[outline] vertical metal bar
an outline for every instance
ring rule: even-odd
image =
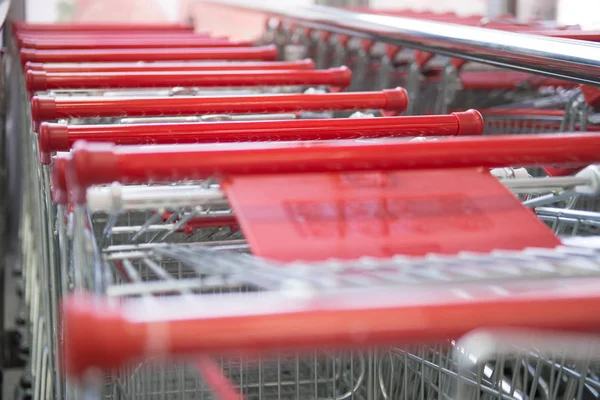
[[[517,0],[487,0],[486,15],[489,18],[496,18],[503,15],[510,15],[517,16]]]
[[[48,243],[48,275],[47,286],[49,298],[50,316],[50,321],[51,325],[48,331],[50,335],[50,342],[49,340],[50,352],[49,359],[51,363],[50,367],[53,372],[54,382],[53,388],[55,389],[54,397],[58,400],[63,399],[63,377],[61,372],[60,359],[58,355],[60,351],[59,338],[60,336],[58,323],[61,319],[59,317],[59,289],[61,286],[61,277],[60,273],[57,269],[59,255],[56,248],[57,239],[54,227],[54,222],[56,219],[56,211],[51,197],[50,178],[50,167],[46,165],[42,167],[43,183],[43,192],[46,212],[46,217],[45,221],[47,235],[46,239]]]

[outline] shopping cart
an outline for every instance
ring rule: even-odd
[[[568,246],[555,251],[537,250],[433,259],[402,259],[340,263],[280,265],[258,261],[252,257],[204,247],[170,246],[147,252],[122,252],[112,257],[111,263],[163,265],[165,273],[171,260],[183,270],[195,271],[202,284],[194,287],[165,280],[153,281],[149,274],[110,289],[110,303],[90,304],[77,298],[67,305],[66,313],[71,377],[84,377],[89,389],[100,386],[94,374],[82,375],[91,366],[115,370],[113,392],[104,393],[107,397],[138,396],[148,398],[164,396],[192,398],[213,396],[223,398],[258,398],[401,398],[444,397],[565,398],[597,396],[595,360],[597,349],[591,337],[563,337],[545,344],[543,332],[525,332],[522,337],[499,334],[495,344],[494,326],[505,323],[514,327],[568,332],[597,330],[596,322],[580,310],[597,305],[594,289],[582,282],[597,284],[592,268],[597,251]],[[225,391],[223,379],[216,379],[206,360],[210,356],[231,382]],[[342,354],[318,369],[313,362],[321,353],[333,353],[332,348]],[[455,342],[446,339],[488,326],[491,330]],[[116,351],[106,353],[85,345],[88,339]],[[570,257],[574,265],[584,264],[583,269],[565,267],[565,257]],[[245,284],[260,292],[237,292]],[[320,270],[320,279],[311,278],[310,270]],[[291,349],[301,349],[296,357],[288,355]],[[189,294],[190,290],[221,294]],[[202,381],[195,378],[196,369],[201,371]],[[198,354],[198,360],[189,359],[189,353]],[[139,300],[121,300],[132,295]],[[131,360],[145,358],[143,364]],[[439,344],[416,346],[426,342]],[[213,267],[218,259],[220,270]]]
[[[248,324],[253,325],[252,315],[262,320],[263,316],[272,315],[274,319],[290,317],[290,322],[264,322],[276,328],[262,332],[266,335],[273,334],[278,338],[271,337],[263,343],[248,329],[250,340],[255,344],[251,353],[240,358],[230,356],[246,350],[246,345],[235,345],[231,342],[212,340],[205,335],[199,340],[191,324],[200,323],[192,314],[182,315],[182,324],[190,323],[176,332],[190,333],[186,340],[174,333],[166,351],[186,355],[191,351],[226,356],[216,362],[236,387],[228,393],[240,392],[248,398],[362,398],[374,395],[387,397],[392,394],[414,397],[450,393],[461,382],[455,378],[461,365],[451,358],[447,346],[400,350],[378,347],[384,344],[402,344],[403,334],[398,330],[395,337],[385,327],[380,331],[367,320],[379,320],[372,308],[385,308],[385,312],[392,312],[396,304],[399,318],[404,306],[397,296],[395,300],[386,298],[385,306],[361,306],[354,302],[344,305],[344,299],[374,299],[373,295],[383,290],[403,294],[401,298],[411,304],[424,292],[415,290],[414,285],[441,284],[432,290],[460,291],[452,285],[472,285],[470,289],[479,294],[484,281],[496,286],[509,286],[513,283],[522,290],[533,282],[545,282],[539,279],[593,274],[589,263],[579,264],[576,260],[579,250],[575,248],[562,250],[542,249],[525,252],[500,252],[491,255],[466,253],[455,257],[423,258],[365,259],[361,261],[333,261],[320,264],[316,260],[321,259],[323,250],[309,238],[294,246],[287,246],[289,233],[282,229],[277,231],[281,239],[270,236],[271,245],[258,237],[265,234],[254,229],[253,224],[257,223],[255,213],[248,213],[248,208],[242,204],[245,198],[242,193],[233,191],[237,182],[227,181],[224,194],[212,179],[200,185],[166,186],[115,186],[92,188],[85,193],[84,188],[95,183],[124,182],[144,182],[151,178],[154,182],[178,181],[187,176],[197,179],[225,174],[244,174],[263,173],[260,179],[276,184],[280,181],[286,180],[290,187],[284,197],[284,203],[289,202],[286,197],[296,199],[297,194],[291,187],[310,169],[307,180],[316,185],[315,173],[321,171],[340,171],[408,168],[412,169],[433,168],[436,173],[440,165],[455,166],[484,165],[490,167],[536,158],[543,162],[556,162],[565,155],[554,144],[561,142],[573,161],[576,157],[580,162],[590,162],[597,157],[590,148],[599,137],[580,135],[568,138],[560,137],[531,137],[487,139],[470,139],[408,143],[372,143],[368,145],[352,143],[334,145],[326,143],[307,146],[265,146],[208,148],[204,146],[158,148],[153,151],[141,148],[108,148],[82,145],[75,150],[70,162],[73,173],[72,199],[78,204],[87,199],[89,209],[123,213],[128,210],[127,216],[134,225],[127,231],[113,225],[112,237],[137,235],[138,239],[144,236],[151,237],[150,241],[124,244],[120,241],[102,246],[102,253],[97,261],[90,263],[94,256],[88,253],[81,261],[87,260],[88,275],[81,278],[81,286],[93,289],[103,285],[108,296],[115,298],[138,296],[159,316],[161,307],[168,311],[173,303],[155,296],[182,296],[182,301],[202,304],[206,301],[218,301],[221,306],[207,308],[216,311],[207,320],[219,323],[221,317],[234,319],[224,323],[232,327],[246,327],[240,318],[217,310],[226,310],[231,300],[232,308],[237,301],[253,301]],[[111,343],[111,348],[118,346],[119,350],[109,354],[96,352],[92,349],[86,353],[76,343],[77,350],[68,354],[76,372],[82,372],[84,368],[81,364],[107,368],[117,368],[133,358],[137,359],[143,354],[150,358],[142,364],[135,363],[115,373],[105,395],[116,397],[123,395],[149,397],[165,395],[172,396],[209,396],[209,390],[215,390],[213,380],[205,375],[208,368],[204,361],[191,361],[191,366],[175,365],[167,368],[161,363],[159,353],[137,353],[136,347],[146,348],[144,338],[133,334],[138,340],[138,347],[132,345],[112,324],[113,314],[108,313],[103,330],[93,322],[88,325],[77,319],[76,326],[88,326],[96,331],[98,343]],[[467,383],[470,391],[486,393],[519,393],[523,396],[530,391],[545,390],[551,398],[556,390],[587,390],[587,381],[572,388],[586,370],[557,359],[554,372],[542,371],[549,359],[534,353],[525,358],[525,354],[519,354],[480,365],[471,356],[471,367],[480,371]],[[364,218],[370,216],[369,227],[364,227],[369,235],[374,234],[384,219],[391,218],[387,223],[401,235],[399,228],[402,222],[370,210],[366,215],[359,211],[379,206],[380,199],[373,198],[371,207],[366,201],[361,207],[359,199],[367,197],[373,185],[394,177],[378,171],[374,176],[359,174],[353,180],[350,172],[339,174],[339,179],[354,188],[354,193],[344,191],[348,204],[359,202],[354,214],[348,214],[347,221],[334,223],[357,227],[364,224]],[[358,244],[351,240],[344,246],[344,236],[337,237],[338,245],[333,245],[331,237],[318,234],[329,230],[328,213],[320,213],[318,208],[327,207],[327,194],[323,193],[323,205],[313,204],[311,218],[316,219],[307,229],[321,241],[325,241],[324,246],[332,256],[353,259],[356,253],[378,257],[391,255],[396,253],[380,253],[380,249],[359,233],[357,239],[371,244],[371,253],[363,246],[355,251],[353,247]],[[231,206],[223,206],[232,203],[238,223],[247,237],[243,242],[235,224],[224,224],[221,219],[220,231],[209,226],[212,218],[223,218],[217,213],[224,208],[230,213]],[[136,225],[130,210],[143,207],[153,209],[154,222]],[[298,262],[285,265],[242,254],[249,248],[264,256],[286,260],[308,258],[312,263]],[[90,220],[81,206],[75,206],[76,229],[86,230],[85,222]],[[521,226],[515,227],[528,237],[517,239],[520,247],[522,240],[543,239],[545,235],[525,229],[525,221],[521,219]],[[467,177],[456,170],[449,170],[445,178],[456,177],[442,186],[456,187],[458,181],[464,181]],[[531,323],[530,314],[511,313],[517,318],[523,318],[521,322],[507,323],[537,329],[536,323]],[[167,157],[172,151],[180,159],[162,168],[153,161],[157,157]],[[460,249],[471,245],[482,252],[486,244],[474,242],[473,236],[467,238],[464,231]],[[282,215],[272,205],[270,214],[257,217],[268,225]],[[451,337],[457,331],[447,334],[433,329],[428,335],[441,340]],[[186,215],[179,207],[200,205],[205,209],[198,213],[190,212]],[[480,227],[473,221],[459,227],[459,231],[469,225],[472,235],[479,236]],[[487,247],[500,248],[504,246],[489,232]],[[75,317],[94,319],[93,315],[74,306]],[[315,310],[314,317],[302,304],[307,307],[331,304],[331,309]],[[415,221],[411,221],[414,230],[409,234],[420,234],[418,219],[430,217],[414,215]],[[337,357],[332,349],[355,348],[358,341],[359,351],[343,352]],[[237,165],[228,161],[236,159],[234,153],[244,154],[245,163]],[[268,352],[258,359],[255,351],[282,350],[277,357]],[[223,326],[214,328],[220,337],[228,337],[229,330]],[[493,315],[488,323],[473,325],[479,327],[498,322],[497,314],[490,311]],[[179,220],[165,221],[165,212],[181,216]],[[421,254],[430,252],[417,244],[411,254]],[[517,382],[520,368],[532,377]],[[198,242],[198,236],[211,235],[216,241]],[[169,325],[169,330],[179,319],[172,313],[173,320],[167,318],[164,323]],[[297,347],[308,348],[310,352],[297,355],[292,351]],[[323,323],[315,322],[320,318],[331,319],[331,331],[328,323],[324,330]],[[435,160],[432,155],[442,153],[447,154],[443,161]],[[185,159],[204,160],[206,155],[211,159],[203,162],[186,163]],[[98,229],[96,235],[105,239],[107,229]],[[465,198],[456,207],[468,214],[473,211],[464,210]],[[204,379],[198,380],[194,374],[199,367]],[[546,236],[546,245],[556,245],[550,236]],[[301,175],[270,175],[280,173],[301,172]],[[485,219],[488,209],[474,217]],[[196,307],[189,305],[180,309],[183,313]],[[389,198],[388,212],[393,212],[393,201]],[[519,270],[506,267],[512,263],[519,264]],[[548,388],[546,376],[552,376],[553,382]],[[177,204],[178,209],[168,210],[168,204]],[[181,243],[182,236],[196,243]],[[300,214],[298,222],[304,226],[302,219],[309,216]],[[87,333],[71,333],[77,337],[86,337]],[[417,342],[427,339],[415,335],[413,340]],[[512,189],[516,191],[525,187],[513,184]],[[296,323],[296,318],[309,318],[302,323]],[[469,188],[475,183],[471,181],[462,183]],[[536,231],[539,226],[534,223],[528,227]],[[391,317],[390,321],[407,321],[405,316],[399,320]],[[254,208],[261,202],[249,200]],[[542,390],[534,387],[546,381]],[[452,204],[455,199],[447,197],[446,202]],[[276,307],[270,311],[259,306]],[[120,338],[118,342],[111,341],[109,337]],[[281,152],[288,153],[290,157],[281,157]],[[104,266],[108,271],[93,270]],[[559,178],[553,185],[563,185]],[[344,340],[342,332],[351,333]],[[505,363],[507,368],[499,367],[497,363]],[[304,328],[311,332],[304,337]],[[144,317],[139,315],[137,321],[144,321]],[[387,282],[388,288],[378,288]],[[451,211],[447,209],[450,218],[454,218]],[[101,332],[107,332],[108,337],[101,336]],[[496,203],[501,210],[507,207]],[[557,320],[541,319],[550,323]],[[337,154],[347,155],[343,160]],[[327,316],[318,316],[322,310]],[[551,268],[552,263],[562,266]],[[485,187],[481,193],[489,194]],[[310,271],[319,270],[317,276]],[[559,370],[562,377],[555,378]],[[335,160],[338,165],[333,165],[330,160]],[[306,199],[300,198],[298,202],[303,203]],[[76,233],[75,237],[87,237]],[[515,304],[512,297],[510,308]],[[438,368],[446,364],[445,370]],[[445,215],[439,215],[440,222]],[[252,155],[260,153],[260,158]],[[506,199],[514,199],[511,194]],[[466,246],[463,241],[471,241]],[[369,334],[374,334],[371,342]],[[523,151],[514,150],[526,147]],[[403,243],[404,237],[397,240]],[[526,211],[521,217],[529,215]],[[213,328],[206,326],[201,330]],[[376,286],[378,291],[371,292]],[[589,256],[583,256],[589,262]],[[443,385],[437,379],[444,380]],[[409,185],[404,190],[411,190]],[[412,252],[406,247],[405,252]],[[438,181],[440,176],[434,175]],[[170,240],[179,235],[178,239]]]
[[[457,330],[441,329],[430,337],[447,345],[390,351],[388,345],[407,343],[398,335],[370,336],[373,331],[341,324],[329,330],[341,318],[334,306],[331,322],[311,325],[302,338],[289,331],[305,325],[293,323],[286,330],[274,319],[270,335],[280,331],[279,340],[270,337],[248,354],[249,347],[232,340],[208,351],[219,358],[196,357],[189,366],[170,362],[171,353],[204,352],[192,336],[172,336],[182,347],[167,348],[165,360],[160,336],[148,352],[138,350],[146,339],[111,341],[105,363],[83,349],[75,327],[84,327],[76,300],[67,310],[67,364],[72,377],[63,388],[60,359],[61,327],[57,302],[71,291],[86,291],[109,297],[138,297],[155,312],[172,309],[166,295],[192,313],[196,305],[210,300],[227,315],[229,303],[246,302],[262,318],[261,301],[277,305],[282,287],[294,300],[281,300],[280,312],[288,310],[292,323],[305,296],[322,305],[333,299],[375,299],[379,281],[395,281],[411,297],[407,282],[435,282],[435,273],[426,267],[437,257],[415,258],[417,264],[406,274],[421,276],[419,281],[396,277],[406,264],[394,254],[450,253],[531,247],[530,270],[507,277],[514,270],[498,271],[526,254],[520,251],[485,254],[462,277],[471,280],[479,267],[492,266],[491,279],[531,278],[514,284],[535,289],[541,278],[594,277],[594,256],[578,244],[558,249],[559,239],[519,202],[536,201],[535,213],[552,222],[549,200],[597,195],[597,170],[586,165],[596,162],[597,136],[446,139],[447,135],[481,134],[483,125],[479,114],[472,111],[426,117],[378,117],[390,113],[398,114],[408,105],[404,89],[365,93],[328,93],[319,89],[298,93],[316,85],[337,88],[351,84],[348,69],[316,70],[310,61],[266,62],[279,53],[291,58],[315,57],[318,68],[329,59],[348,61],[357,77],[369,63],[363,57],[381,44],[290,24],[303,35],[279,37],[261,47],[202,48],[202,44],[227,40],[170,33],[164,43],[180,43],[181,49],[165,50],[152,34],[132,34],[144,46],[132,46],[133,39],[117,40],[106,33],[60,34],[45,39],[38,34],[19,35],[22,45],[33,49],[20,51],[29,92],[50,91],[31,100],[32,131],[27,133],[29,216],[24,215],[23,253],[31,256],[26,265],[27,301],[35,344],[31,365],[37,398],[78,394],[81,372],[94,393],[110,398],[237,398],[241,395],[252,398],[386,398],[449,395],[456,390],[518,398],[596,393],[595,370],[578,365],[586,358],[572,352],[575,365],[541,351],[481,361],[485,353],[463,368],[449,354],[465,346],[446,341],[474,329],[491,326],[489,319],[474,320]],[[582,295],[575,304],[558,296],[534,305],[527,317],[501,320],[522,327],[573,330],[596,325],[569,318],[576,309],[594,304],[595,297]],[[382,172],[353,175],[352,171],[390,170],[400,168],[436,170],[410,173],[423,182],[401,189],[425,200],[389,209],[385,201],[393,173]],[[400,229],[403,245],[374,246],[391,227],[378,221],[396,213],[412,217],[413,238]],[[578,176],[540,180],[519,169],[503,168],[522,165],[575,164]],[[381,202],[347,201],[340,197],[319,205],[332,191],[356,187],[358,193],[374,185],[379,188]],[[379,313],[350,304],[347,325],[362,321],[377,323]],[[335,184],[311,179],[299,186],[295,175],[280,175],[274,184],[274,173],[321,173],[329,171]],[[331,245],[328,236],[342,228],[358,235],[349,246]],[[440,166],[492,168],[501,185],[481,169],[477,174],[440,170]],[[297,231],[284,224],[259,220],[276,210],[296,221]],[[335,37],[339,44],[325,57],[317,39],[323,35]],[[82,308],[97,343],[107,343],[92,314]],[[188,89],[192,87],[231,85],[253,86],[253,91]],[[469,254],[439,257],[441,268],[464,263]],[[78,139],[116,143],[114,149],[74,144]],[[359,218],[342,227],[327,220],[346,213]],[[512,210],[511,219],[499,214],[481,219],[480,207],[494,215],[492,208]],[[122,144],[173,143],[208,143],[130,148]],[[81,50],[95,40],[120,49]],[[442,218],[433,230],[421,219],[428,213]],[[489,280],[484,272],[469,282],[474,291]],[[350,259],[376,255],[386,260],[369,259],[322,262],[331,256]],[[402,299],[388,296],[381,304],[403,309]],[[565,313],[553,320],[547,319],[548,307],[560,307]],[[241,182],[236,176],[261,172],[261,180]],[[362,48],[358,57],[345,55],[348,45]],[[437,136],[437,140],[411,140],[396,137]],[[461,217],[436,215],[436,209],[446,214],[458,209]],[[486,204],[467,197],[485,193]],[[359,110],[353,119],[334,118]],[[103,94],[102,98],[76,98],[80,95]],[[470,377],[468,387],[462,387],[461,375]],[[292,197],[278,205],[282,192]],[[577,227],[571,233],[595,234]],[[271,94],[267,84],[276,85],[277,95]],[[227,337],[227,329],[209,332]],[[281,350],[276,357],[261,350]],[[391,56],[399,49],[384,45]],[[499,343],[518,342],[500,336]],[[210,74],[211,67],[228,71]],[[323,271],[318,278],[307,269]],[[234,388],[221,376],[224,370]],[[280,87],[292,86],[293,95]],[[106,368],[99,376],[93,368]],[[219,57],[238,61],[222,63]],[[418,242],[428,235],[433,241]],[[355,78],[353,88],[363,85]],[[198,47],[188,50],[192,40]]]

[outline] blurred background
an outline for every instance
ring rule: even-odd
[[[375,8],[409,8],[417,10],[434,10],[438,12],[455,12],[462,15],[476,14],[495,15],[508,10],[518,18],[527,19],[534,17],[556,20],[568,24],[578,24],[585,28],[594,29],[600,27],[600,1],[596,0],[418,0],[344,0],[255,0],[262,3],[276,1],[283,2],[291,7],[315,3],[329,5],[368,5]],[[198,25],[202,17],[196,11],[200,2],[196,0],[26,0],[27,19],[31,22],[92,21],[132,22],[183,21],[193,19]]]

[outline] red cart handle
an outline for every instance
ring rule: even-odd
[[[93,32],[116,31],[150,31],[154,32],[173,31],[194,31],[194,26],[190,24],[110,24],[94,23],[90,24],[84,23],[71,23],[51,24],[35,23],[13,22],[13,31],[18,32],[75,32],[86,31]]]
[[[225,145],[213,146],[202,145],[151,147],[125,146],[118,147],[107,144],[82,143],[73,147],[71,168],[72,186],[75,202],[85,202],[85,189],[92,185],[110,183],[116,181],[127,182],[170,181],[230,175],[381,170],[393,170],[480,167],[490,168],[521,165],[580,164],[600,163],[600,134],[572,134],[567,135],[518,135],[478,138],[457,138],[439,141],[392,143],[373,142],[355,143],[339,142],[289,143],[283,144],[267,143],[256,146]]]
[[[33,97],[31,101],[31,113],[34,129],[42,122],[65,118],[95,117],[185,115],[266,113],[336,110],[370,110],[379,109],[387,115],[398,114],[405,110],[408,100],[406,91],[400,88],[377,92],[323,93],[212,97],[197,97],[131,98],[79,99],[44,97]]]
[[[133,38],[107,39],[99,38],[88,40],[70,40],[66,39],[48,40],[38,40],[24,39],[21,46],[36,50],[72,50],[95,49],[132,49],[155,48],[201,48],[224,47],[248,47],[254,44],[250,41],[229,41],[228,39],[198,38],[180,38],[176,36],[174,37],[152,38]]]
[[[472,110],[466,112],[447,115],[391,117],[354,119],[347,118],[276,121],[223,122],[209,123],[111,125],[71,125],[43,123],[40,128],[39,141],[40,161],[44,164],[51,163],[50,154],[59,151],[68,151],[76,141],[104,142],[122,145],[130,144],[176,144],[269,141],[321,140],[367,138],[430,136],[461,135],[481,135],[483,131],[483,120],[477,111]]]
[[[25,71],[31,70],[38,71],[43,71],[48,73],[65,72],[93,73],[98,72],[145,72],[168,71],[196,71],[217,70],[221,71],[236,70],[280,70],[315,69],[314,61],[310,59],[303,60],[284,62],[203,62],[195,63],[191,62],[181,63],[156,62],[150,63],[95,63],[71,64],[67,63],[47,64],[27,62],[24,67]]]
[[[573,279],[569,283],[549,280],[509,283],[503,285],[511,296],[494,294],[490,284],[477,287],[450,285],[416,290],[392,288],[374,288],[326,293],[314,293],[307,297],[287,296],[278,292],[246,295],[243,300],[222,298],[196,300],[203,307],[196,307],[194,300],[170,299],[149,311],[143,304],[132,302],[117,308],[101,301],[80,297],[71,297],[64,305],[66,364],[68,376],[79,377],[89,368],[114,369],[134,359],[157,356],[181,357],[196,354],[228,355],[274,353],[281,351],[303,351],[335,350],[438,343],[451,339],[457,339],[473,330],[489,328],[531,329],[551,331],[596,333],[600,327],[599,318],[590,318],[589,311],[600,306],[600,295],[583,279]],[[473,295],[465,301],[464,292]]]
[[[66,205],[68,202],[68,190],[66,174],[67,168],[70,158],[70,154],[64,153],[56,156],[52,165],[51,178],[51,197],[54,202],[59,205]]]
[[[57,89],[95,89],[181,87],[233,87],[278,86],[328,86],[335,91],[342,90],[350,85],[352,76],[350,69],[344,66],[325,70],[271,70],[263,71],[259,70],[245,71],[188,71],[178,72],[174,71],[142,72],[72,73],[48,73],[41,71],[26,71],[26,87],[29,92],[42,91]]]
[[[22,66],[28,61],[41,63],[88,62],[108,62],[171,61],[216,60],[225,60],[238,61],[242,60],[255,61],[275,61],[277,57],[277,48],[273,45],[267,46],[234,48],[174,48],[170,49],[160,48],[136,49],[109,49],[87,50],[43,50],[21,49],[20,54]]]
[[[123,31],[119,32],[110,31],[108,32],[99,32],[83,33],[79,32],[45,33],[47,32],[39,33],[19,33],[15,36],[18,47],[31,47],[35,48],[35,44],[39,41],[68,40],[90,41],[97,40],[115,40],[124,39],[131,40],[135,39],[146,40],[159,40],[163,38],[173,39],[174,38],[188,39],[201,38],[207,39],[212,38],[217,38],[223,40],[228,38],[224,36],[212,37],[207,33],[198,33],[182,31],[167,31],[158,33],[154,31],[150,32]]]

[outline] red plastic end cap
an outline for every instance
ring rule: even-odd
[[[386,99],[386,106],[381,111],[382,115],[387,116],[395,116],[400,114],[405,111],[409,100],[407,91],[403,88],[399,88],[392,89],[387,89],[382,91]]]
[[[68,151],[69,149],[68,129],[67,125],[61,124],[42,123],[40,126],[38,140],[39,145],[38,145],[40,161],[43,164],[48,165],[51,161],[51,153],[58,151]]]
[[[70,169],[67,173],[67,180],[72,196],[71,201],[76,204],[84,204],[86,200],[87,187],[97,184],[108,184],[119,180],[117,160],[113,144],[105,143],[88,143],[81,141],[73,144],[72,157],[70,165]]]
[[[44,71],[44,67],[42,63],[38,63],[30,62],[29,61],[25,63],[24,68],[25,71],[31,70],[38,71]]]
[[[268,47],[267,45],[263,51],[262,59],[266,61],[276,61],[278,57],[278,50],[276,45],[269,45]]]
[[[36,61],[36,50],[28,48],[22,48],[20,51],[20,57],[21,65],[24,69],[26,63],[29,61],[32,62]]]
[[[580,89],[582,93],[587,104],[593,107],[598,107],[600,104],[600,89],[594,86],[580,85]]]
[[[40,97],[34,96],[31,100],[31,115],[33,128],[34,132],[39,132],[39,124],[44,121],[51,121],[56,119],[56,102],[54,98],[46,97]]]
[[[136,327],[121,316],[118,310],[98,300],[80,294],[66,299],[63,304],[64,350],[65,360],[64,364],[67,375],[72,378],[80,378],[90,368],[99,368],[104,370],[116,368],[127,362],[130,358],[142,356],[146,342],[144,338],[144,330]]]
[[[43,71],[36,71],[30,70],[26,72],[26,79],[25,77],[26,85],[27,92],[43,91],[47,89],[47,84],[46,86],[47,78],[46,80],[47,74]]]
[[[457,112],[453,114],[457,119],[459,125],[458,129],[457,134],[462,136],[467,135],[482,135],[484,130],[484,121],[482,116],[480,112],[476,110],[469,110],[464,112]]]
[[[329,70],[333,75],[333,82],[329,89],[333,92],[337,92],[341,91],[351,85],[352,79],[352,73],[350,69],[345,66],[337,68],[332,68]]]
[[[464,65],[468,62],[467,60],[456,58],[450,59],[453,66],[457,71],[461,70]]]
[[[316,69],[315,68],[315,63],[312,59],[308,58],[300,61],[298,63],[301,69],[312,70]]]
[[[51,172],[51,193],[52,199],[56,204],[65,205],[68,203],[68,190],[66,174],[67,168],[70,158],[69,156],[57,156],[54,160]]]

